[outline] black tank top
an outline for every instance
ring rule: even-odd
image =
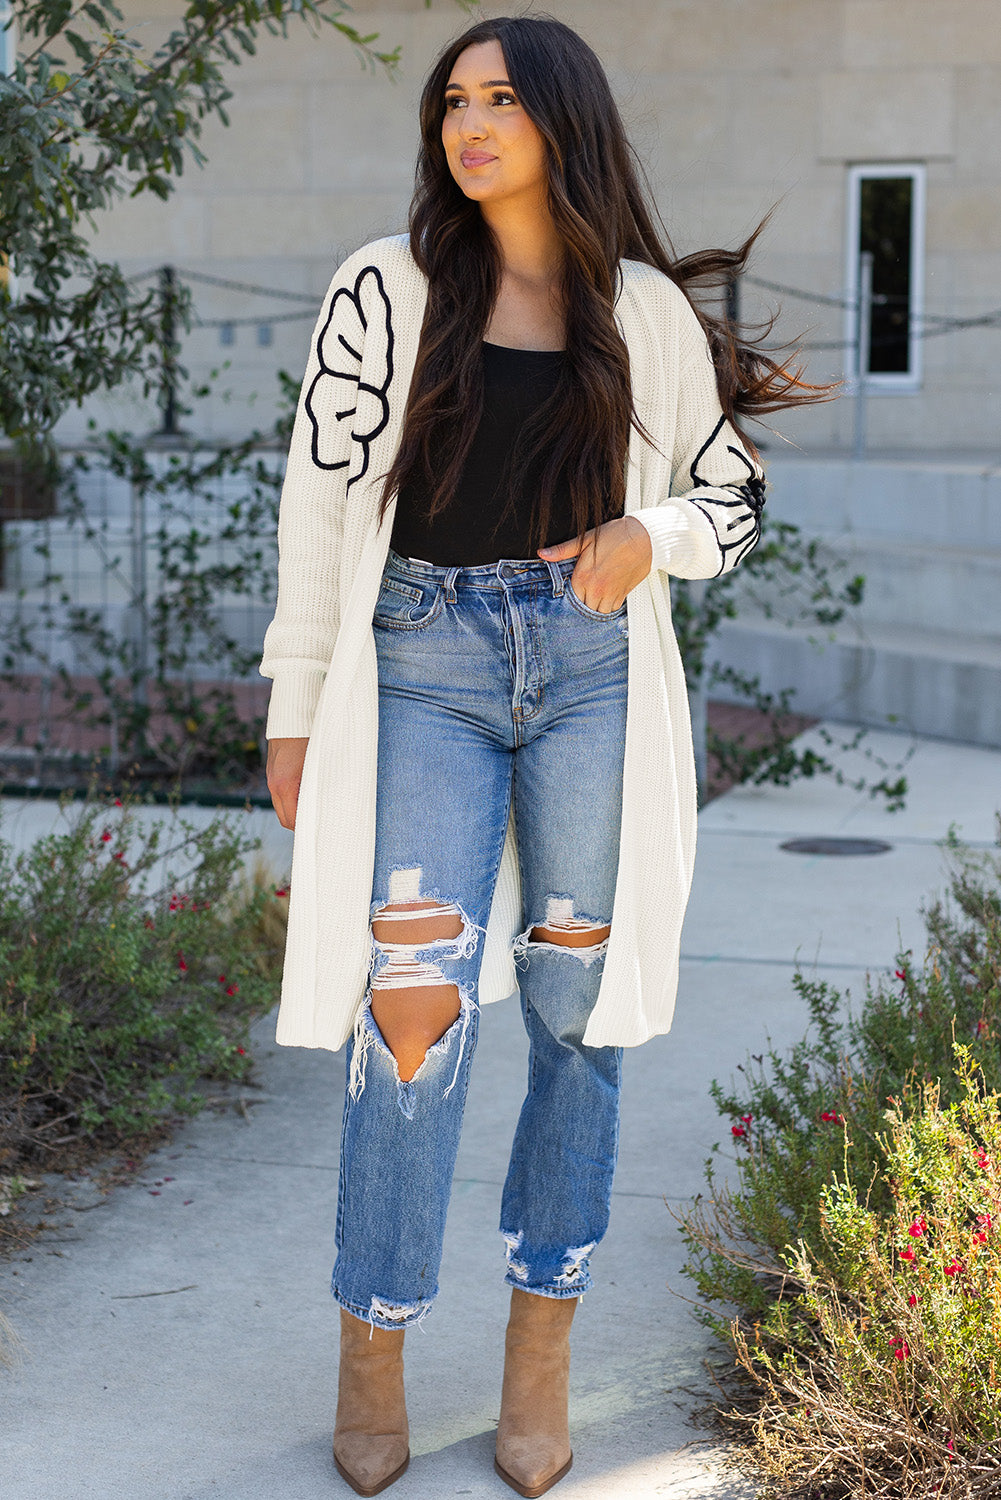
[[[475,566],[500,560],[536,558],[530,542],[529,523],[541,463],[530,466],[524,495],[518,497],[513,512],[493,535],[506,492],[503,482],[506,463],[520,428],[550,394],[558,378],[566,352],[515,349],[483,342],[484,410],[452,502],[429,523],[425,518],[430,497],[424,484],[404,484],[399,493],[390,544],[397,553],[442,566]],[[548,534],[542,546],[565,541],[576,536],[568,479],[561,472],[554,491]]]

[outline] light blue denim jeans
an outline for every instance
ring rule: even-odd
[[[500,1211],[509,1285],[552,1298],[578,1297],[592,1285],[588,1258],[606,1231],[617,1150],[621,1048],[583,1046],[583,1034],[598,993],[608,939],[587,944],[584,929],[610,926],[619,846],[628,657],[626,605],[609,615],[590,609],[571,590],[574,561],[511,560],[452,569],[400,556],[390,549],[374,614],[379,690],[377,825],[371,916],[403,921],[406,902],[440,901],[459,934],[420,946],[372,940],[372,959],[364,1006],[348,1049],[332,1293],[339,1305],[376,1326],[398,1330],[422,1319],[437,1293],[443,1233],[478,1022],[477,987],[483,940],[513,798],[522,880],[524,926],[514,948],[529,1055],[528,1087],[514,1139]],[[460,997],[459,1016],[405,1082],[371,1014],[373,989],[455,983]],[[575,930],[579,947],[531,939],[535,928]]]

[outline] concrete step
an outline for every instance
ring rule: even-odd
[[[866,579],[862,604],[853,612],[867,629],[884,626],[964,635],[971,631],[986,637],[1001,637],[1001,549],[978,548],[854,533],[832,536],[810,532],[806,534],[819,542],[823,562],[832,569],[831,580],[834,587],[860,574]],[[734,575],[741,608],[754,612],[764,593],[749,573]]]
[[[926,543],[1001,552],[1001,456],[993,460],[933,462],[870,460],[860,463],[847,459],[792,457],[767,453],[768,492],[767,515],[799,524],[809,535],[879,537],[914,544]]]
[[[764,596],[748,576],[737,619],[722,626],[714,646],[718,661],[759,679],[768,690],[796,689],[793,705],[798,712],[883,726],[890,724],[918,733],[990,746],[1001,746],[1001,457],[988,455],[949,455],[935,461],[879,458],[858,462],[846,457],[769,453],[767,518],[797,524],[805,538],[819,540],[825,561],[844,564],[843,579],[862,573],[866,581],[863,601],[832,631],[769,620],[763,613]]]
[[[714,641],[711,655],[719,662],[750,676],[759,676],[763,687],[774,693],[791,686],[796,689],[791,708],[800,713],[882,727],[892,726],[915,733],[992,747],[1001,746],[1001,630],[991,636],[977,631],[953,631],[853,620],[825,632],[792,627],[747,614],[739,620],[724,622]],[[724,687],[712,687],[713,697],[735,702]]]

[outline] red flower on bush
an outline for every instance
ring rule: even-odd
[[[738,1138],[746,1137],[747,1131],[743,1125],[735,1125],[731,1127],[732,1135]]]
[[[187,972],[188,967],[184,958],[183,953],[178,953],[178,968],[180,972]]]
[[[839,1113],[831,1111],[823,1111],[820,1117],[821,1121],[828,1122],[844,1123],[844,1117]]]
[[[907,980],[907,975],[906,970],[898,969],[895,972],[895,977],[904,984]]]
[[[913,1249],[905,1248],[899,1252],[900,1258],[907,1261],[915,1260],[915,1253]]]
[[[986,1231],[973,1232],[972,1239],[975,1244],[980,1243],[980,1244],[985,1243],[987,1239],[987,1235]]]
[[[196,911],[209,909],[210,901],[204,901],[201,905],[192,898],[185,894],[173,893],[170,900],[169,911],[186,910]]]
[[[981,1228],[991,1233],[993,1225],[992,1216],[989,1212],[977,1215],[977,1221]]]
[[[246,1055],[246,1051],[242,1046],[238,1046],[236,1049],[237,1054],[242,1056]]]
[[[954,1276],[963,1270],[963,1263],[954,1260],[944,1267],[944,1271],[947,1276]]]
[[[908,1305],[914,1307],[919,1299],[918,1294],[912,1292],[908,1299]]]
[[[110,830],[106,829],[102,833],[100,837],[102,842],[109,842],[112,838],[112,834]]]
[[[923,1216],[919,1216],[909,1227],[908,1233],[913,1237],[920,1237],[926,1232],[927,1228],[926,1220]]]
[[[909,1356],[909,1346],[903,1338],[898,1337],[891,1340],[891,1347],[894,1353],[894,1357],[901,1360]]]
[[[287,897],[289,893],[288,888],[276,888],[274,893],[275,897],[280,898]]]
[[[991,1158],[987,1156],[983,1149],[979,1149],[976,1156],[976,1165],[982,1169],[986,1169],[990,1164]]]
[[[238,991],[239,986],[236,984],[231,984],[226,987],[225,993],[229,996],[235,995]]]

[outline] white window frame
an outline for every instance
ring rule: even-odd
[[[855,306],[859,293],[859,248],[861,183],[868,179],[910,177],[912,181],[911,214],[911,238],[909,372],[869,372],[863,377],[867,393],[890,395],[911,394],[921,390],[923,375],[923,340],[921,336],[924,308],[926,198],[926,167],[924,163],[909,162],[853,164],[848,168],[846,226],[846,307],[844,324],[848,371],[855,375],[854,357],[857,315]]]
[[[5,30],[6,23],[10,21],[12,8],[8,0],[0,0],[0,76],[7,76],[13,73],[16,61],[18,35],[16,21]],[[0,269],[0,277],[2,277],[11,300],[16,299],[18,291],[16,276],[11,266],[3,265]]]
[[[0,74],[9,75],[13,73],[15,65],[17,48],[17,26],[15,21],[8,29],[4,29],[11,16],[11,6],[8,0],[0,0]]]

